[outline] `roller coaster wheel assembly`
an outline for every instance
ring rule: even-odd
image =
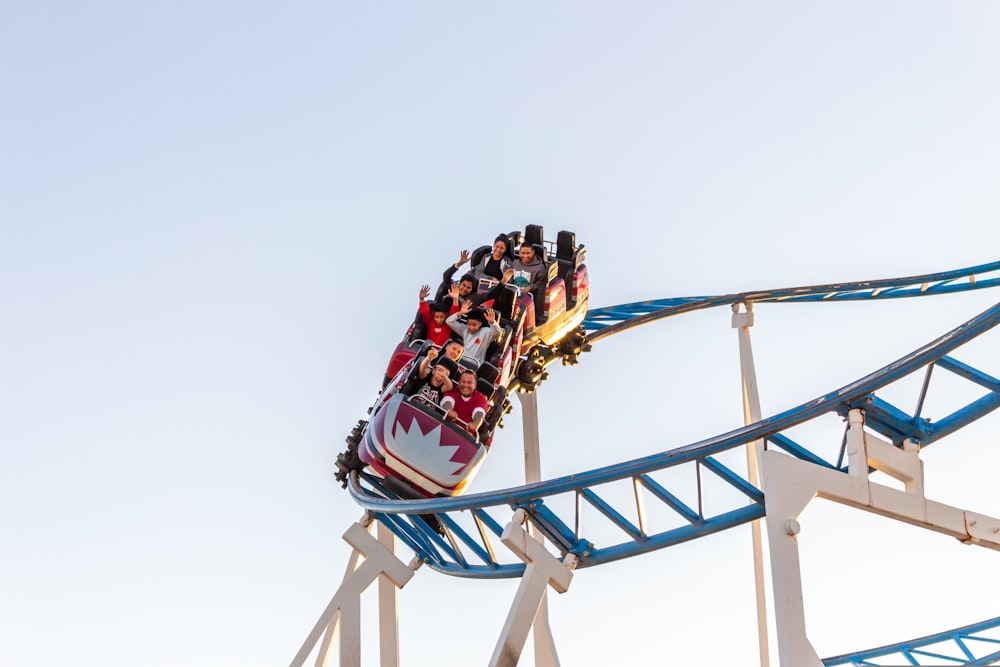
[[[350,472],[356,470],[360,471],[365,465],[358,455],[358,446],[367,424],[366,420],[359,420],[358,423],[346,438],[346,442],[348,446],[346,450],[338,455],[336,462],[337,471],[334,478],[341,483],[342,487],[346,488]]]
[[[563,365],[574,365],[578,363],[580,354],[591,350],[592,346],[587,341],[587,334],[583,327],[581,326],[565,336],[562,341],[558,344],[558,351],[562,356],[562,361]]]
[[[517,371],[517,376],[520,383],[520,389],[524,392],[533,392],[542,381],[549,377],[545,369],[545,357],[537,345],[530,350],[526,356],[521,362]]]

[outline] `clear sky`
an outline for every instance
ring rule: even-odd
[[[344,437],[374,398],[389,354],[414,312],[421,283],[434,283],[459,253],[530,222],[573,231],[588,250],[592,305],[913,274],[975,265],[1000,258],[1000,39],[1000,4],[983,2],[458,3],[41,2],[0,5],[0,447],[0,664],[15,667],[70,662],[78,667],[287,665],[340,581],[349,551],[340,536],[361,513],[333,480],[333,461]],[[604,342],[572,369],[555,368],[541,391],[543,475],[550,477],[678,446],[740,425],[737,342],[725,310],[673,320]],[[755,664],[750,529],[741,529],[629,561],[578,572],[569,593],[551,598],[553,628],[564,665],[600,665],[629,656],[638,664]],[[1000,615],[997,554],[836,507],[819,507],[803,517],[802,543],[810,634],[821,656],[869,647]],[[753,333],[764,413],[774,413],[820,395],[908,352],[1000,299],[988,292],[912,303],[760,307]],[[517,583],[457,581],[423,568],[401,594],[402,653],[411,667],[486,664]],[[949,438],[925,453],[931,498],[998,516],[996,418],[991,425]],[[473,490],[515,485],[520,473],[519,408],[514,408]]]

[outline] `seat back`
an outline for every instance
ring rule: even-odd
[[[557,237],[556,251],[557,259],[561,261],[573,261],[576,250],[575,233],[567,231],[559,231]]]
[[[491,385],[495,383],[496,379],[499,374],[499,369],[491,363],[485,361],[479,365],[478,376],[480,380],[486,379]]]
[[[546,249],[543,244],[532,244],[535,256],[542,262],[543,266],[548,266],[548,254]]]
[[[531,224],[526,225],[523,241],[524,244],[533,245],[543,245],[544,240],[543,233],[543,227],[539,225]]]
[[[492,308],[501,319],[501,321],[505,319],[509,320],[513,319],[514,307],[516,303],[517,295],[516,291],[512,288],[504,288],[496,291],[498,292],[494,299]]]
[[[492,246],[485,246],[485,245],[477,248],[473,251],[470,257],[469,271],[475,269],[484,257],[492,251]]]
[[[481,373],[483,366],[493,366],[495,369],[495,364],[499,362],[500,357],[503,351],[506,347],[514,334],[514,324],[512,320],[500,319],[502,333],[490,343],[486,350],[484,358],[487,361],[479,367]]]
[[[496,427],[504,415],[504,402],[506,398],[506,387],[499,385],[491,399],[491,404],[483,423],[479,430],[479,436],[481,441],[485,443],[489,443],[489,437]]]
[[[491,399],[493,394],[495,390],[495,386],[484,378],[477,378],[477,390],[482,393],[486,396],[488,400]]]
[[[420,383],[421,379],[417,370],[425,355],[419,355],[416,359],[414,364],[400,390],[400,393],[406,396],[412,396]]]

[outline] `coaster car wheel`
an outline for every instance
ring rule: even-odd
[[[587,335],[582,326],[571,332],[558,344],[558,350],[562,357],[562,361],[563,365],[574,365],[578,363],[580,354],[591,350],[591,346],[587,341]]]
[[[531,392],[535,390],[540,383],[548,377],[545,367],[545,360],[538,346],[532,348],[521,362],[518,368],[517,375],[520,382],[520,389],[525,392]]]
[[[346,450],[337,456],[335,479],[340,482],[343,488],[346,488],[348,478],[351,472],[355,470],[359,471],[364,468],[365,464],[359,457],[358,452],[358,446],[363,435],[367,422],[360,419],[358,423],[346,438],[346,442],[348,446]]]

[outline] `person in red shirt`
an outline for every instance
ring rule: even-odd
[[[452,330],[444,323],[447,317],[458,310],[457,304],[452,304],[450,311],[447,307],[437,303],[432,305],[425,300],[431,291],[429,285],[422,285],[419,296],[419,312],[427,330],[426,339],[431,341],[439,347],[444,345],[451,338]]]
[[[446,412],[448,418],[461,424],[470,432],[475,434],[485,419],[488,403],[487,397],[476,389],[477,377],[474,371],[464,370],[459,379],[458,386],[445,394],[441,401],[441,406]]]

